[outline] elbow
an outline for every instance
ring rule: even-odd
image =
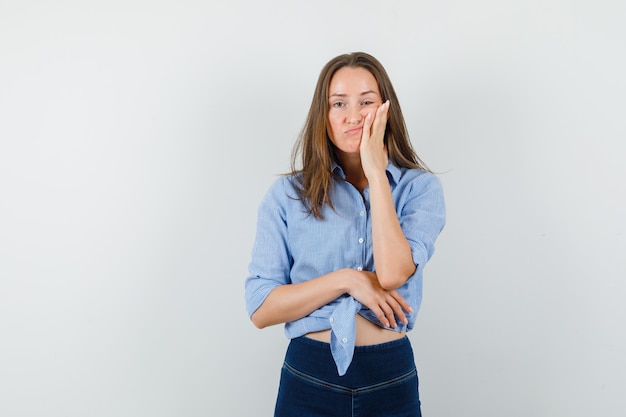
[[[397,289],[405,283],[407,278],[395,277],[396,278],[392,277],[380,278],[379,276],[379,283],[381,287],[385,290],[389,291]]]
[[[269,326],[269,323],[265,320],[263,320],[262,314],[258,314],[258,309],[250,318],[252,322],[257,329],[263,329]]]
[[[413,265],[412,269],[405,269],[378,274],[378,279],[380,286],[384,289],[388,291],[394,290],[400,287],[405,284],[408,279],[412,276],[416,269],[417,268]]]

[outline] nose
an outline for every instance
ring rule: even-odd
[[[356,124],[360,123],[364,116],[363,115],[360,109],[352,107],[349,111],[348,116],[348,120],[347,118],[348,123],[352,124]]]

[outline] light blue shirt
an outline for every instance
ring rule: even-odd
[[[374,271],[369,187],[362,194],[353,186],[344,180],[335,180],[331,192],[334,210],[327,206],[322,209],[324,220],[320,220],[307,213],[294,188],[294,177],[286,176],[276,180],[263,199],[258,211],[257,232],[245,287],[247,310],[250,316],[258,309],[272,290],[278,286],[306,281],[343,268]],[[413,328],[422,297],[422,273],[425,265],[433,254],[435,241],[445,224],[445,209],[442,189],[439,180],[432,174],[421,170],[400,168],[389,163],[387,170],[393,200],[402,230],[411,248],[416,271],[398,291],[410,304],[415,312],[407,314],[408,326],[398,321],[396,331],[407,331]],[[331,351],[340,376],[345,374],[351,362],[354,350],[356,330],[355,314],[358,314],[380,326],[385,327],[370,310],[347,293],[303,318],[285,324],[285,335],[290,339],[312,332],[331,329]],[[341,178],[345,178],[342,168],[335,164],[332,171]]]

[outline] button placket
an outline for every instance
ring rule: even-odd
[[[364,244],[366,242],[365,235],[367,232],[367,209],[366,200],[362,197],[359,202],[359,207],[357,209],[358,216],[355,219],[358,226],[358,244],[362,247],[359,251],[360,254],[358,259],[355,259],[357,267],[357,271],[363,271],[365,263],[366,257],[366,248]]]

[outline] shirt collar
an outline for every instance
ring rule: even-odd
[[[331,170],[332,173],[342,178],[343,179],[345,179],[345,175],[342,168],[337,163],[333,161],[332,163]]]
[[[401,177],[401,169],[393,164],[391,161],[389,161],[386,170],[389,179],[392,180],[396,185]],[[345,179],[345,174],[340,166],[336,162],[332,162],[331,171],[336,175],[337,175],[343,179]]]

